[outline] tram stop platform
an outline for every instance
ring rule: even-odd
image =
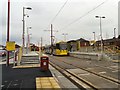
[[[2,90],[13,89],[11,90],[15,89],[19,89],[21,90],[25,89],[40,90],[42,87],[42,89],[47,88],[47,89],[51,89],[55,88],[53,89],[70,88],[77,88],[73,83],[66,78],[54,68],[50,65],[49,66],[49,70],[45,71],[42,71],[40,68],[40,63],[39,56],[36,52],[32,52],[28,54],[24,54],[22,57],[21,64],[17,66],[13,66],[13,63],[11,63],[7,68],[5,64],[0,64],[3,67],[0,67],[2,71],[2,82],[1,86]]]

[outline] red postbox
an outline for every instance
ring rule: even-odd
[[[48,56],[42,56],[41,59],[41,70],[45,71],[49,69],[49,60]]]

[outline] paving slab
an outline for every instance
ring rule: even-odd
[[[45,88],[54,88],[52,89],[56,88],[60,88],[60,86],[59,85],[53,77],[37,77],[36,80],[36,89]]]

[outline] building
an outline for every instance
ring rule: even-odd
[[[76,40],[71,40],[67,42],[67,46],[69,51],[77,51],[77,44]]]
[[[82,38],[81,38],[76,41],[79,41],[80,45],[80,47],[86,47],[90,46],[90,45],[89,41]]]
[[[83,47],[84,48],[85,47],[89,47],[90,45],[89,41],[82,38],[75,40],[71,40],[67,42],[68,46],[68,50],[73,51],[77,51],[81,49]]]

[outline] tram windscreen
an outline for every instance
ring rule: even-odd
[[[67,44],[65,43],[61,43],[60,46],[61,51],[62,50],[66,50],[67,48]]]

